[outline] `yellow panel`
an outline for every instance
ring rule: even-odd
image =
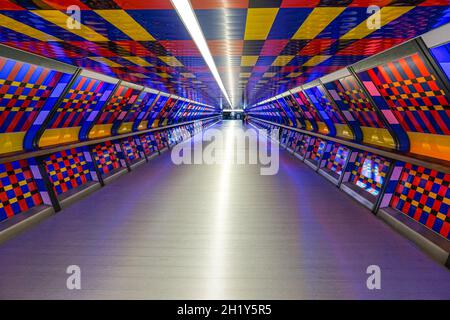
[[[274,62],[273,61],[272,66],[285,66],[296,56],[290,55],[286,55],[288,56],[278,56]]]
[[[118,131],[119,134],[123,134],[128,133],[132,131],[133,122],[125,122],[127,123],[122,123]]]
[[[124,58],[133,63],[139,66],[148,67],[154,66],[153,65],[149,63],[149,62],[142,58],[137,56],[125,56],[121,57]]]
[[[279,8],[248,8],[245,35],[244,40],[266,40],[267,37],[272,27],[274,21],[278,12]]]
[[[157,119],[153,122],[152,127],[153,128],[155,128],[159,126],[159,119]]]
[[[241,59],[241,66],[255,66],[259,58],[259,56],[242,56]]]
[[[293,37],[292,39],[313,39],[339,15],[346,7],[316,7],[310,14],[300,27]]]
[[[361,129],[363,133],[363,142],[388,148],[394,149],[396,148],[396,144],[393,138],[387,129],[380,128],[362,127],[361,128]]]
[[[165,73],[158,73],[156,74],[162,78],[171,78],[171,76],[169,74]]]
[[[330,58],[332,56],[326,55],[316,55],[307,61],[303,66],[315,66],[320,63]]]
[[[95,125],[91,130],[89,134],[89,139],[101,138],[104,137],[111,136],[111,134],[112,124],[107,124],[103,125]]]
[[[39,147],[46,147],[61,144],[73,142],[78,142],[80,127],[73,127],[71,128],[50,129],[46,129],[44,133],[39,141]]]
[[[143,121],[139,124],[138,129],[139,131],[144,130],[146,130],[148,127],[148,122],[149,121],[145,120]]]
[[[427,134],[415,132],[407,132],[410,140],[411,148],[411,153],[422,155],[439,159],[450,161],[450,136],[446,135]]]
[[[329,130],[327,126],[324,122],[317,122],[318,128],[318,132],[324,134],[329,134]]]
[[[378,29],[369,29],[367,21],[372,21],[376,14],[380,14],[380,27],[384,26],[414,8],[414,6],[400,6],[398,7],[389,6],[381,8],[379,12],[374,14],[344,35],[340,39],[361,39],[365,37]]]
[[[176,57],[172,56],[159,56],[158,58],[167,64],[167,65],[175,67],[180,67],[184,65],[179,61],[178,61]]]
[[[25,132],[18,132],[14,133],[1,133],[0,136],[0,153],[2,154],[20,151],[23,150],[23,139],[24,141]]]
[[[153,41],[155,40],[153,36],[137,22],[123,10],[93,10],[103,18],[127,35],[132,39],[138,41]]]
[[[82,24],[80,28],[81,29],[69,28],[67,22],[70,17],[62,12],[57,10],[32,10],[31,12],[36,15],[60,27],[81,37],[89,41],[102,41],[104,42],[109,40],[103,36],[90,28]]]
[[[134,76],[138,78],[145,79],[143,78],[147,78],[149,77],[145,75],[140,73],[131,73],[130,75]]]
[[[313,131],[313,127],[310,121],[309,120],[305,120],[306,130],[311,131]]]
[[[115,62],[104,57],[89,57],[89,59],[93,60],[111,67],[121,67],[123,66]]]
[[[1,26],[17,32],[28,36],[35,39],[46,42],[49,41],[62,41],[57,38],[36,29],[20,22],[10,18],[1,14],[0,15],[0,24]]]
[[[290,73],[287,77],[291,78],[295,78],[300,76],[301,74],[302,76],[302,72],[294,72]]]
[[[335,127],[337,132],[336,135],[339,137],[341,137],[349,139],[353,139],[354,137],[352,132],[348,125],[338,124],[334,124]]]

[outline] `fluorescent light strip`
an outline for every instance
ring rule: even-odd
[[[220,76],[217,68],[202,31],[195,14],[193,9],[189,0],[171,0],[171,1],[183,23],[193,39],[214,77],[216,81],[228,102],[231,107],[233,106]]]

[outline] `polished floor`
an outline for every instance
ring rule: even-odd
[[[231,160],[232,134],[239,132],[240,122],[226,122],[216,127],[226,135],[222,154],[226,162],[214,165],[173,165],[169,151],[83,199],[32,229],[0,246],[0,298],[82,299],[376,299],[393,298],[408,299],[439,298],[450,299],[450,271],[432,260],[407,240],[393,231],[369,212],[290,154],[281,150],[279,174],[272,176],[260,176],[260,166],[236,164]],[[81,290],[67,290],[66,285],[66,267],[77,264],[81,269]],[[381,269],[381,290],[368,291],[366,267],[377,264]],[[237,152],[246,152],[242,146]]]

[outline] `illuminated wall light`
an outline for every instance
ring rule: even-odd
[[[205,38],[197,19],[194,11],[189,0],[171,0],[171,1],[177,12],[191,36],[203,57],[210,70],[223,94],[231,107],[234,107],[225,88],[211,53],[208,46]]]

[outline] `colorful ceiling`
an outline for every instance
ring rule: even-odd
[[[450,22],[450,0],[225,0],[190,0],[197,16],[226,88],[236,107],[242,107],[241,103],[252,104],[327,74]],[[214,105],[219,104],[221,92],[201,55],[169,0],[0,0],[0,43],[25,50],[170,93]],[[76,5],[81,9],[81,29],[72,29],[67,23],[67,6]],[[374,22],[367,9],[369,5],[378,5],[381,9],[381,29],[367,29],[367,21]]]

